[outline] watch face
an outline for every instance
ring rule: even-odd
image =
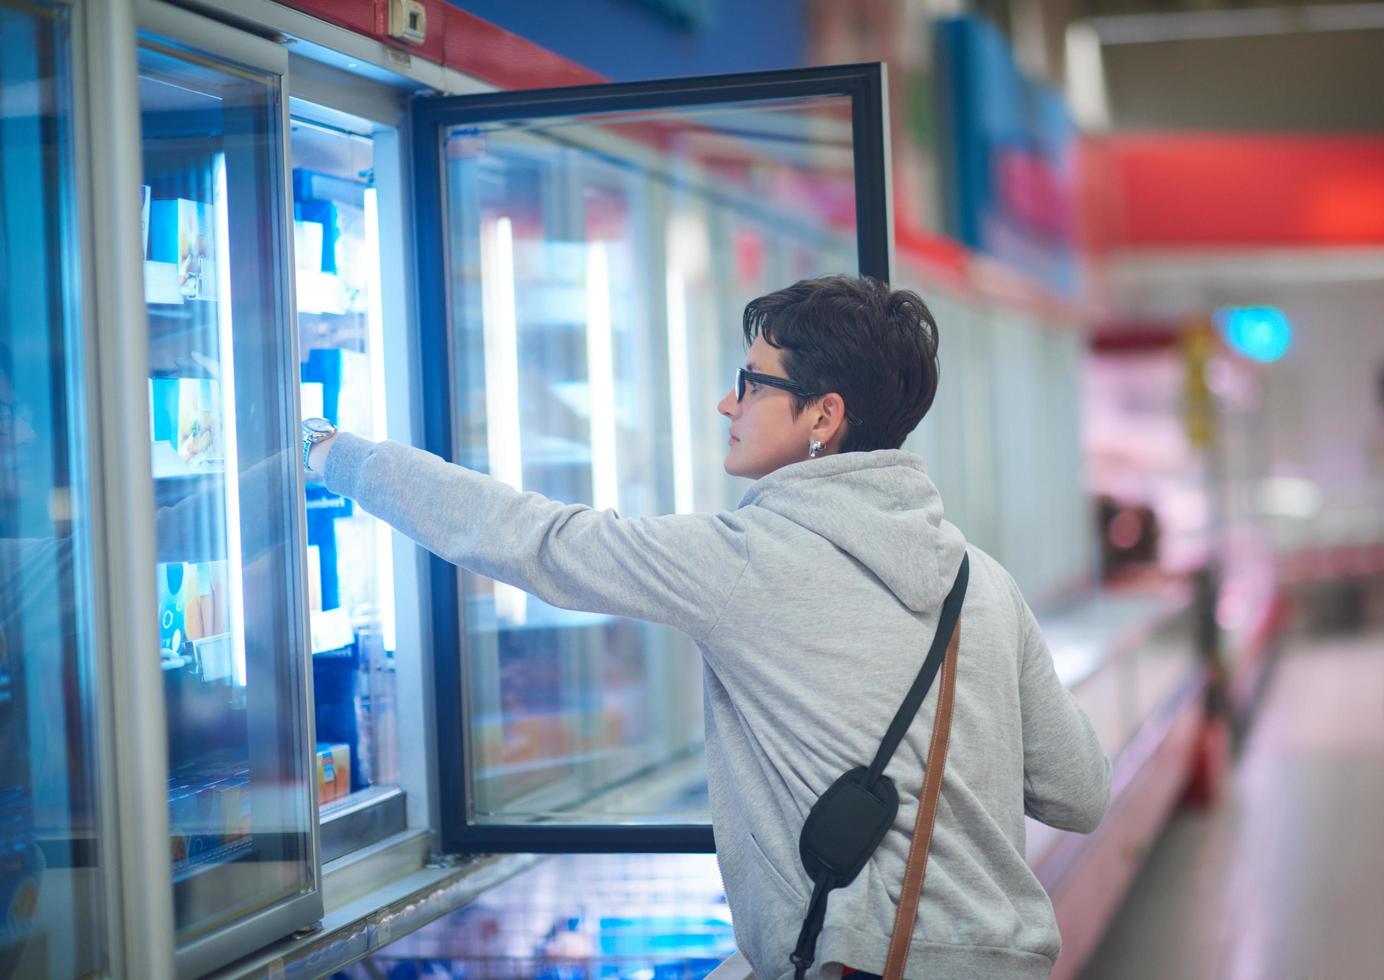
[[[329,434],[335,431],[335,427],[331,422],[324,418],[310,418],[303,420],[302,425],[305,432],[320,434]]]

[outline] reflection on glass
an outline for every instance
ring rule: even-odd
[[[486,889],[475,901],[396,941],[337,975],[345,980],[372,980],[380,976],[451,978],[575,977],[678,978],[705,977],[736,951],[731,921],[714,855],[706,854],[648,854],[578,855],[556,855],[496,887]]]
[[[108,969],[101,876],[104,857],[98,846],[96,728],[87,484],[83,464],[80,311],[76,305],[75,275],[79,251],[73,230],[69,21],[64,7],[0,2],[0,312],[0,976],[76,977],[103,973]]]
[[[289,476],[297,462],[287,376],[290,340],[278,265],[285,255],[277,240],[282,188],[277,79],[223,66],[146,36],[139,53],[144,179],[141,194],[150,352],[148,389],[157,516],[157,576],[160,651],[168,713],[169,805],[176,925],[182,942],[313,887],[307,762],[298,697],[302,684],[290,549],[294,543]]]
[[[372,139],[294,118],[289,142],[293,168],[295,253],[303,417],[325,416],[345,429],[372,438],[384,438],[385,427],[377,201],[373,175],[374,146]],[[398,782],[398,764],[395,734],[395,630],[390,529],[317,483],[307,485],[309,597],[312,639],[318,796],[324,818],[366,799],[369,788]]]
[[[854,179],[849,98],[840,97],[493,125],[454,127],[443,135],[457,393],[457,460],[521,489],[630,516],[734,508],[747,485],[722,470],[726,426],[714,409],[744,357],[740,316],[747,300],[807,276],[857,271]],[[553,608],[508,586],[466,574],[463,583],[472,822],[706,821],[700,661],[689,639],[664,627]]]

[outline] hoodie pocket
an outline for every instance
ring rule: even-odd
[[[748,836],[750,846],[749,850],[756,862],[761,866],[762,876],[767,880],[773,881],[779,889],[787,896],[799,902],[807,902],[808,895],[804,894],[781,873],[763,850],[756,836],[751,832]]]
[[[753,834],[746,833],[735,850],[736,867],[726,875],[735,877],[737,884],[735,902],[732,907],[732,921],[737,945],[749,962],[756,976],[768,978],[791,974],[790,955],[807,910],[808,901],[768,857]]]

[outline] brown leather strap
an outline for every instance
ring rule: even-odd
[[[950,732],[958,654],[960,625],[958,620],[948,644],[942,668],[942,682],[927,760],[924,785],[906,866],[903,885],[897,910],[883,980],[902,980],[917,919],[917,910],[922,889],[941,787]]]

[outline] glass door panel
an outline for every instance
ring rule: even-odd
[[[834,273],[888,275],[887,178],[883,163],[881,69],[864,67],[430,100],[418,112],[419,187],[440,192],[435,228],[424,221],[419,253],[440,259],[424,269],[425,323],[432,313],[448,334],[429,338],[443,367],[426,397],[450,406],[443,418],[430,406],[429,448],[525,491],[633,516],[732,509],[748,484],[723,472],[724,423],[715,410],[744,355],[740,316],[746,301],[805,277]],[[434,612],[459,622],[460,673],[451,689],[446,674],[457,652],[438,643],[439,719],[443,765],[463,745],[461,799],[449,806],[445,776],[443,813],[465,814],[443,833],[447,847],[709,847],[699,657],[689,638],[661,626],[554,608],[507,585],[437,565],[433,581],[458,581],[452,606]]]
[[[315,891],[314,827],[305,708],[295,472],[299,464],[294,398],[293,347],[288,292],[281,77],[243,64],[222,61],[159,35],[142,33],[139,51],[139,94],[143,136],[145,287],[150,335],[149,398],[158,537],[157,543],[160,649],[168,712],[169,808],[175,913],[179,942],[190,943],[246,917]]]
[[[80,252],[74,210],[70,20],[64,5],[0,2],[0,333],[0,976],[72,977],[105,974],[109,969],[102,876],[107,863],[98,836],[95,649],[89,486],[85,466],[82,328],[77,296]]]

